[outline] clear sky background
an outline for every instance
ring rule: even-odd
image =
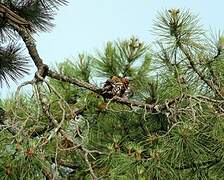
[[[111,41],[128,38],[133,35],[137,36],[141,40],[149,44],[153,41],[153,37],[150,31],[158,11],[169,8],[181,8],[188,9],[192,12],[199,15],[201,22],[205,29],[219,30],[224,31],[224,0],[173,0],[70,0],[68,6],[61,7],[55,17],[55,28],[49,33],[40,33],[35,37],[39,54],[47,65],[54,66],[57,62],[61,62],[67,58],[76,58],[78,53],[93,53],[97,50],[101,50],[105,45],[107,41]],[[10,93],[15,91],[16,86],[25,80],[31,80],[36,69],[32,67],[30,74],[25,78],[18,81],[18,83],[10,82],[11,88],[3,87],[0,91],[0,98],[7,97]]]

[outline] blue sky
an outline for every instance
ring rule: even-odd
[[[38,50],[44,62],[52,66],[56,63],[62,61],[67,58],[75,58],[78,53],[93,53],[103,48],[107,41],[111,41],[119,39],[124,39],[134,35],[147,43],[152,42],[153,37],[150,31],[157,12],[167,8],[181,8],[188,9],[192,12],[199,15],[202,24],[207,29],[220,30],[224,30],[224,15],[223,11],[224,5],[224,1],[222,0],[205,1],[201,0],[120,0],[70,0],[68,6],[61,7],[56,16],[54,22],[56,25],[54,29],[49,33],[40,33],[35,36]],[[28,79],[32,79],[35,69],[33,66],[29,76],[21,80],[16,85],[14,82],[10,82],[11,88],[4,87],[0,91],[0,98],[5,97],[15,90],[16,86],[23,81]]]

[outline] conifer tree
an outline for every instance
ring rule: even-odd
[[[61,0],[36,0],[18,1],[8,0],[0,2],[0,28],[1,36],[0,63],[0,83],[8,82],[8,78],[15,80],[28,71],[27,66],[28,60],[33,61],[37,69],[33,79],[21,84],[12,98],[0,102],[0,152],[0,178],[5,179],[137,179],[221,179],[224,175],[224,140],[223,106],[224,102],[223,87],[223,39],[222,34],[210,40],[198,22],[198,18],[188,11],[180,9],[173,9],[162,11],[154,23],[153,31],[158,40],[153,48],[136,37],[115,42],[108,42],[104,50],[92,55],[88,54],[81,54],[75,59],[68,60],[59,64],[56,70],[51,69],[41,58],[35,45],[33,34],[39,31],[45,31],[52,27],[51,20],[58,6],[67,3]],[[18,44],[11,44],[13,38],[21,38],[28,50],[29,55],[22,55]],[[21,87],[32,84],[33,92],[31,96],[20,93]],[[116,92],[125,87],[125,93]]]

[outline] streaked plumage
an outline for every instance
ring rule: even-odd
[[[106,81],[102,89],[102,93],[103,97],[108,98],[106,99],[111,99],[112,97],[117,96],[122,97],[127,89],[128,89],[129,81],[127,78],[118,77],[116,76],[112,76],[111,78]]]

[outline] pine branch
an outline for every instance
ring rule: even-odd
[[[205,75],[200,71],[199,70],[196,66],[190,54],[187,49],[183,47],[183,46],[179,41],[177,44],[178,46],[184,54],[188,60],[190,64],[190,65],[194,71],[199,76],[201,80],[205,82],[208,86],[209,88],[210,86],[211,90],[214,90],[217,95],[221,97],[223,97],[219,90],[217,88],[211,80],[206,79]]]

